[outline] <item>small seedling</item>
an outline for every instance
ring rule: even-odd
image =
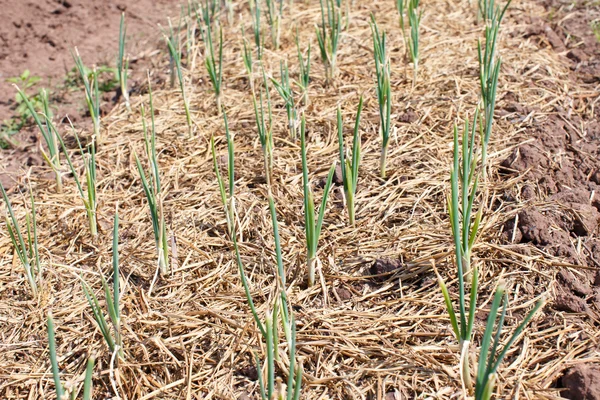
[[[507,4],[502,9],[500,6],[496,5],[495,0],[478,0],[478,18],[483,21],[487,24],[495,22],[500,23],[503,17],[505,12],[512,0],[508,0]]]
[[[338,107],[337,114],[337,123],[339,150],[343,184],[350,225],[355,226],[355,196],[357,187],[358,173],[361,158],[359,125],[363,104],[363,99],[361,95],[359,102],[355,120],[353,135],[353,145],[351,159],[346,158],[346,153],[344,149],[343,124],[341,111]]]
[[[471,341],[477,299],[478,281],[478,268],[471,269],[471,251],[476,240],[481,218],[481,208],[474,217],[473,208],[479,181],[479,172],[477,168],[478,156],[475,150],[475,141],[478,118],[478,113],[476,109],[471,130],[467,119],[462,133],[462,147],[459,146],[458,129],[455,124],[454,129],[454,151],[453,164],[451,170],[451,193],[448,209],[455,249],[459,296],[459,320],[457,320],[445,283],[438,274],[439,282],[451,320],[453,330],[458,340],[461,351],[461,375],[465,386],[471,391],[472,385],[468,354]],[[465,299],[466,293],[465,277],[471,277],[468,313]],[[459,156],[462,152],[462,162],[459,164]]]
[[[33,297],[37,297],[38,291],[37,282],[37,278],[41,273],[41,269],[38,248],[37,225],[35,203],[32,195],[30,192],[31,210],[31,214],[26,213],[26,230],[27,236],[25,241],[23,236],[17,219],[15,215],[10,201],[3,185],[0,182],[0,188],[7,210],[7,215],[5,215],[7,230],[15,251],[24,269],[25,275],[31,289]]]
[[[154,119],[154,111],[151,87],[149,83],[149,98],[151,122],[151,131],[149,135],[148,132],[145,115],[145,108],[141,105],[142,123],[144,134],[145,148],[149,166],[148,178],[140,161],[138,156],[134,153],[135,160],[136,164],[150,212],[157,251],[159,269],[164,276],[169,272],[169,250],[166,224],[164,218],[162,198],[162,192],[159,167],[156,150],[156,135]]]
[[[119,48],[117,62],[117,76],[119,83],[122,95],[125,102],[126,107],[129,112],[131,111],[130,104],[129,94],[127,84],[127,79],[129,64],[129,58],[125,54],[126,30],[124,18],[126,14],[122,13],[121,18],[119,36]]]
[[[250,8],[252,19],[252,27],[254,36],[254,40],[257,51],[257,58],[260,62],[262,59],[263,47],[263,40],[261,34],[261,26],[260,17],[261,13],[260,4],[260,0],[249,0]]]
[[[57,192],[62,193],[62,178],[60,170],[61,168],[59,146],[59,142],[56,137],[58,133],[52,121],[52,116],[49,105],[47,92],[43,89],[40,93],[40,97],[41,101],[43,122],[36,111],[33,104],[27,96],[19,87],[15,86],[16,90],[32,116],[42,135],[47,146],[48,153],[40,146],[41,153],[46,162],[53,171],[55,175],[57,188]]]
[[[305,62],[299,43],[298,34],[296,31],[296,44],[298,56],[299,66],[299,79],[298,84],[302,92],[302,96],[301,98],[304,105],[307,106],[309,102],[308,90],[310,79],[311,46],[309,42],[307,53],[306,60]]]
[[[479,362],[476,379],[475,392],[475,400],[490,400],[494,392],[497,375],[497,370],[511,347],[537,312],[545,304],[543,299],[537,302],[524,319],[518,326],[508,341],[499,353],[496,352],[500,349],[500,338],[506,314],[508,302],[508,297],[504,286],[501,282],[496,290],[490,309],[487,321],[485,332],[483,336],[479,356]],[[493,335],[494,325],[497,319],[496,331]],[[500,316],[497,318],[499,308],[502,307]]]
[[[280,71],[281,81],[279,82],[272,78],[271,80],[278,92],[284,101],[287,115],[289,132],[291,140],[296,140],[297,122],[297,112],[294,99],[294,94],[290,84],[289,73],[287,62],[282,61],[280,64]]]
[[[95,67],[93,69],[90,75],[86,67],[85,67],[76,47],[75,51],[72,55],[76,65],[76,67],[83,82],[84,86],[84,91],[90,115],[93,122],[93,132],[96,139],[99,143],[101,141],[100,132],[100,99],[98,81],[98,72]]]
[[[339,38],[341,31],[341,14],[340,7],[334,3],[334,0],[320,0],[321,12],[321,26],[316,28],[316,32],[322,61],[325,69],[326,83],[331,84],[335,76],[337,52],[338,48]]]
[[[79,148],[82,157],[84,161],[86,189],[85,193],[82,186],[77,172],[68,153],[64,142],[61,137],[57,135],[69,166],[77,186],[81,198],[84,204],[89,223],[90,231],[93,237],[97,236],[97,205],[98,205],[96,193],[97,184],[96,173],[96,145],[93,137],[91,142],[87,147],[87,153],[83,151],[83,147],[75,129],[69,119],[70,126]]]
[[[15,130],[19,131],[30,117],[35,117],[26,103],[20,92],[15,97],[15,102],[16,106],[15,113],[18,117],[14,118],[13,119],[16,126]],[[9,78],[6,81],[12,84],[23,89],[22,92],[25,93],[36,85],[42,78],[37,76],[32,76],[29,70],[25,70],[20,76]],[[34,109],[38,109],[42,107],[41,93],[34,95],[29,98],[29,102],[32,104]]]
[[[84,293],[92,312],[94,318],[105,340],[110,351],[113,352],[117,351],[120,357],[123,358],[123,354],[120,325],[120,300],[118,242],[118,225],[119,223],[118,212],[116,212],[114,217],[112,250],[113,254],[112,260],[113,276],[113,287],[112,292],[105,278],[101,275],[102,284],[105,295],[108,314],[113,327],[112,333],[98,300],[91,287],[81,277],[81,282]]]
[[[229,187],[228,185],[229,193],[227,193],[223,179],[220,172],[216,152],[214,138],[215,137],[211,136],[211,149],[214,167],[217,178],[221,200],[225,211],[228,229],[230,237],[234,234],[235,212],[234,197],[234,166],[234,145],[233,138],[230,133],[226,113],[223,113],[224,120],[228,154],[227,163],[227,172]]]
[[[240,254],[237,236],[234,231],[232,237],[238,269],[248,304],[254,320],[266,345],[266,376],[263,376],[262,367],[259,356],[255,354],[261,398],[263,400],[279,399],[296,400],[300,398],[303,371],[301,364],[296,361],[296,323],[292,308],[288,302],[286,291],[286,285],[276,211],[272,195],[269,191],[269,207],[273,224],[277,263],[277,285],[281,288],[277,297],[262,322],[254,303],[248,280],[245,273],[245,268]],[[285,338],[288,344],[287,390],[284,395],[277,381],[276,375],[282,360],[279,355],[280,342],[279,337],[279,321],[283,329]]]
[[[382,146],[380,162],[380,174],[381,178],[386,178],[386,172],[387,156],[391,127],[391,111],[392,99],[390,77],[390,65],[386,50],[386,36],[385,32],[380,34],[377,24],[373,15],[371,17],[371,27],[373,38],[373,44],[377,83],[377,95],[379,107],[380,125],[380,132],[382,139]]]
[[[409,52],[414,71],[413,80],[413,87],[416,83],[419,63],[419,47],[420,25],[422,15],[422,11],[419,11],[419,0],[407,0],[408,5],[407,10],[410,29],[410,36],[408,42]]]
[[[36,85],[42,78],[38,76],[32,76],[29,70],[27,68],[20,76],[8,78],[6,81],[12,83],[21,87],[25,90],[29,89]]]
[[[69,396],[66,391],[66,390],[61,381],[60,376],[60,370],[58,364],[58,360],[56,348],[55,327],[53,317],[50,311],[47,318],[47,330],[49,346],[49,352],[53,377],[55,385],[56,396],[57,400],[64,400],[67,398],[74,400],[77,398],[78,390],[72,390]],[[83,389],[83,400],[91,400],[92,396],[92,378],[95,361],[95,356],[90,356],[87,361]]]
[[[186,96],[185,83],[182,70],[181,61],[181,52],[179,45],[178,35],[174,35],[170,20],[169,20],[171,35],[167,36],[165,34],[165,40],[167,44],[171,60],[175,68],[180,86],[184,105],[184,109],[186,117],[186,122],[188,126],[188,132],[191,137],[192,135],[193,125],[187,97]]]
[[[501,59],[496,56],[496,50],[498,34],[501,21],[510,3],[510,0],[503,9],[497,8],[490,15],[492,19],[487,22],[485,29],[485,43],[484,47],[478,40],[478,57],[480,69],[479,72],[481,95],[481,100],[483,111],[482,148],[482,162],[485,168],[487,157],[487,147],[491,136],[493,120],[496,103],[496,95],[501,64]]]
[[[270,28],[272,45],[274,50],[279,49],[280,41],[280,29],[284,0],[265,0],[267,8],[267,21]],[[258,3],[261,0],[257,0]]]
[[[232,229],[230,237],[233,243],[238,270],[249,308],[266,346],[266,363],[267,375],[263,376],[260,357],[255,353],[261,400],[281,399],[279,400],[296,400],[300,398],[302,375],[302,365],[296,361],[296,323],[292,308],[288,302],[286,291],[286,283],[276,210],[272,194],[269,185],[268,194],[269,209],[272,221],[276,258],[277,264],[275,282],[279,292],[265,317],[263,322],[256,308],[240,252],[235,223],[231,224]],[[283,329],[288,346],[287,390],[285,394],[280,391],[276,376],[279,366],[283,365],[279,352],[280,343],[279,338],[279,320]],[[229,204],[234,204],[234,185],[233,142],[229,135],[228,145]],[[213,158],[223,203],[227,203],[223,180],[219,172],[213,142]],[[232,209],[225,208],[225,213],[228,220],[232,218]]]
[[[169,53],[170,88],[172,89],[175,87],[175,83],[177,71],[177,55],[181,56],[180,51],[179,34],[181,30],[181,19],[176,32],[169,18],[169,29],[168,36],[166,32],[163,32],[167,45]],[[171,47],[176,51],[171,52]],[[170,46],[169,45],[170,42],[172,46]]]
[[[243,26],[242,27],[242,33],[243,43],[242,56],[245,68],[247,73],[250,86],[253,95],[255,91],[254,86],[253,59],[252,55],[252,51],[246,38],[245,33]]]
[[[218,112],[221,113],[222,76],[223,46],[223,35],[222,28],[219,26],[218,58],[215,58],[214,46],[213,43],[211,23],[205,21],[205,23],[202,30],[205,47],[205,65],[215,93],[217,108]]]
[[[600,20],[595,20],[590,23],[590,26],[595,37],[597,42],[600,43]]]
[[[322,200],[317,219],[315,216],[315,210],[314,197],[310,185],[308,177],[307,156],[306,151],[305,126],[306,124],[304,114],[301,119],[301,149],[303,180],[304,202],[305,229],[307,253],[308,286],[313,286],[315,282],[315,264],[317,257],[317,251],[318,243],[322,227],[327,201],[335,171],[335,161],[330,169],[325,186]]]
[[[261,88],[259,91],[259,96],[258,100],[253,92],[253,104],[257,129],[262,150],[265,173],[265,177],[267,182],[267,186],[270,186],[272,179],[273,153],[274,144],[273,146],[272,125],[272,111],[269,90],[268,81],[265,77],[264,68],[263,71],[263,78],[266,88],[266,94],[267,112],[265,113],[263,102],[263,93]]]

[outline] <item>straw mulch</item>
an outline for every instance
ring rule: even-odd
[[[275,153],[273,188],[281,231],[284,262],[292,287],[288,293],[298,321],[298,352],[305,371],[302,399],[381,399],[391,391],[401,398],[461,398],[457,346],[432,268],[432,260],[456,294],[455,268],[446,205],[449,188],[452,124],[472,115],[479,96],[477,40],[483,36],[473,5],[435,0],[423,3],[420,71],[414,89],[392,0],[367,2],[354,2],[349,9],[349,29],[342,32],[335,85],[326,87],[313,27],[320,18],[318,4],[294,3],[292,11],[284,10],[281,50],[265,52],[266,71],[279,78],[279,61],[287,59],[294,77],[298,66],[293,38],[297,26],[303,48],[313,42],[310,103],[304,110],[307,119],[309,168],[317,202],[323,193],[318,184],[338,155],[335,116],[338,105],[343,111],[348,145],[359,96],[366,98],[361,127],[363,156],[358,183],[356,227],[349,226],[340,187],[336,185],[329,202],[319,249],[318,285],[308,289],[304,286],[305,257],[299,144],[289,140],[282,100],[273,90]],[[52,398],[54,392],[44,318],[50,309],[54,315],[63,381],[81,379],[88,354],[96,354],[95,399],[117,396],[124,399],[235,399],[245,394],[258,399],[253,350],[261,354],[261,340],[248,308],[233,256],[210,156],[209,137],[215,135],[220,155],[225,155],[224,129],[203,63],[201,42],[195,58],[187,56],[187,87],[194,123],[193,137],[188,136],[180,91],[154,83],[159,159],[165,196],[164,205],[171,236],[173,273],[157,277],[156,251],[150,218],[132,154],[144,154],[140,105],[148,103],[147,95],[134,98],[132,115],[120,106],[103,120],[103,141],[98,151],[100,236],[92,240],[75,184],[67,176],[65,194],[56,194],[52,181],[41,179],[43,170],[34,170],[20,182],[22,190],[31,182],[38,209],[39,233],[44,269],[39,298],[32,299],[4,225],[1,230],[0,291],[0,397],[16,399]],[[503,58],[499,98],[509,91],[539,110],[521,121],[497,118],[490,148],[490,172],[482,191],[485,195],[483,229],[474,253],[482,275],[475,348],[482,333],[492,292],[501,279],[510,287],[507,334],[542,295],[552,298],[556,272],[561,263],[526,245],[504,245],[500,239],[501,225],[512,216],[503,212],[503,195],[520,180],[498,177],[497,165],[524,137],[519,133],[543,119],[551,104],[563,103],[568,86],[566,65],[552,50],[522,37],[522,15],[539,15],[543,9],[529,1],[513,4],[503,23],[499,52]],[[224,24],[224,105],[236,144],[236,200],[242,239],[242,255],[260,313],[266,312],[268,299],[274,295],[274,245],[250,91],[242,63],[240,23],[251,29],[247,3],[235,6],[243,20]],[[589,319],[557,313],[548,304],[514,345],[499,372],[497,393],[510,398],[559,398],[555,383],[564,368],[576,359],[593,358],[599,335]],[[112,216],[119,208],[124,360],[114,372],[104,341],[93,320],[79,282],[80,274],[93,285],[103,302],[99,273],[110,274]],[[373,12],[382,30],[387,30],[392,64],[394,131],[390,147],[387,181],[378,178],[380,141],[371,36],[368,20]],[[375,260],[400,260],[396,271],[373,278],[370,267]],[[168,67],[165,55],[150,79],[164,77]],[[13,204],[21,215],[23,194],[13,193]]]

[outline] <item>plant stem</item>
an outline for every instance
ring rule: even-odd
[[[307,259],[308,280],[308,286],[310,287],[314,286],[315,282],[315,267],[316,257],[311,257]]]
[[[460,343],[461,352],[460,356],[462,360],[460,362],[462,366],[461,375],[463,383],[468,393],[473,393],[473,385],[471,376],[470,359],[469,354],[470,340],[465,340]]]
[[[383,179],[387,178],[386,177],[386,171],[387,155],[388,147],[384,145],[382,148],[381,152],[380,163],[380,177]]]

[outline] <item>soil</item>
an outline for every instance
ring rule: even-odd
[[[564,58],[571,71],[570,77],[577,87],[587,89],[578,93],[571,93],[573,109],[565,110],[558,106],[545,120],[524,131],[524,138],[532,139],[516,148],[502,163],[500,172],[512,177],[519,175],[525,179],[516,200],[526,205],[517,215],[504,223],[504,242],[530,243],[547,253],[575,266],[583,266],[572,271],[562,270],[557,274],[555,296],[552,303],[555,310],[590,318],[597,321],[600,314],[600,183],[600,112],[594,105],[598,99],[597,85],[600,80],[600,40],[591,29],[592,23],[600,17],[600,10],[583,4],[572,6],[552,0],[545,4],[548,13],[546,19],[532,18],[524,37],[537,37],[541,46],[549,45]],[[558,387],[568,389],[561,394],[568,399],[600,399],[600,370],[594,364],[580,364],[567,370]],[[514,113],[523,117],[532,111],[521,105],[512,93],[507,93],[503,114]]]
[[[42,88],[48,90],[53,111],[57,120],[61,120],[68,114],[72,122],[89,123],[82,92],[66,84],[66,78],[74,66],[71,52],[76,46],[86,66],[114,66],[118,49],[118,37],[121,14],[125,13],[127,32],[126,50],[130,57],[130,74],[129,87],[134,90],[143,82],[147,70],[155,67],[150,56],[153,50],[162,44],[159,25],[168,26],[167,15],[178,15],[179,0],[142,0],[138,1],[112,0],[97,2],[89,0],[30,0],[17,2],[5,0],[0,0],[2,19],[0,23],[0,124],[5,126],[11,118],[16,118],[16,91],[7,79],[19,76],[28,69],[31,76],[41,79],[25,92],[32,97]],[[11,137],[9,150],[0,151],[0,182],[8,188],[15,184],[14,176],[22,175],[29,167],[42,165],[43,160],[38,151],[37,128],[25,126],[19,133]],[[102,112],[106,114],[117,102],[119,97],[116,88],[105,93]],[[111,79],[113,74],[108,73],[102,78]]]
[[[591,367],[584,365],[578,365],[569,369],[562,378],[562,385],[566,390],[561,393],[564,398],[571,399],[600,400],[600,368],[596,367]]]

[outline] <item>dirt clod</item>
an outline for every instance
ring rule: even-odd
[[[416,112],[412,110],[408,110],[399,115],[398,121],[404,123],[412,123],[417,121],[418,120],[418,116]]]
[[[570,293],[560,293],[556,298],[554,302],[554,306],[556,310],[560,311],[564,311],[570,313],[585,313],[589,310],[585,300]]]
[[[572,292],[578,296],[583,297],[591,294],[592,290],[588,283],[577,279],[572,273],[568,271],[561,271],[559,274],[559,280]]]
[[[336,288],[336,293],[340,300],[344,301],[348,300],[352,298],[352,294],[348,289],[342,288]]]
[[[385,275],[390,274],[395,271],[403,267],[404,263],[398,259],[378,259],[374,261],[369,270],[370,274],[374,276]]]
[[[338,186],[344,185],[343,184],[343,179],[342,168],[340,164],[336,165],[335,171],[333,179],[333,183]]]
[[[600,370],[599,366],[582,364],[569,368],[562,378],[562,387],[567,390],[561,392],[562,396],[568,399],[577,400],[600,400]]]
[[[247,365],[238,371],[240,375],[244,376],[253,381],[259,380],[258,379],[258,372],[256,366],[252,365]]]

